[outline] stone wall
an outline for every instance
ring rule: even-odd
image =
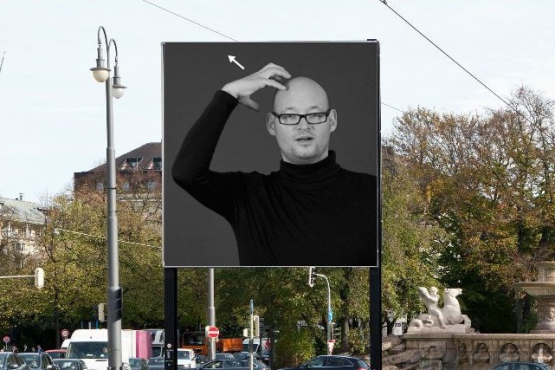
[[[428,333],[406,334],[402,337],[390,337],[384,338],[382,363],[384,369],[392,370],[397,369],[406,370],[410,369],[465,370],[476,370],[489,369],[501,362],[514,361],[542,362],[555,369],[554,351],[555,347],[555,334],[468,334],[446,333],[436,332],[438,333]]]

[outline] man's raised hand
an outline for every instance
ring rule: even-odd
[[[257,91],[267,86],[270,86],[280,90],[286,90],[286,87],[278,81],[291,78],[290,73],[280,66],[272,63],[269,63],[260,70],[246,77],[236,80],[225,85],[222,90],[237,98],[240,103],[256,111],[259,111],[259,104],[249,97]]]

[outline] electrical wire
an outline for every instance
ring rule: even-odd
[[[193,24],[215,33],[221,36],[236,42],[238,41],[224,34],[193,20],[192,20],[172,11],[147,0],[141,0],[144,2],[151,5],[156,7],[171,14],[183,19]]]
[[[148,4],[156,7],[162,10],[171,14],[187,21],[195,25],[199,26],[217,34],[221,36],[236,42],[240,42],[239,41],[218,31],[204,25],[200,23],[190,19],[172,11],[161,6],[151,2],[147,0],[141,0],[144,2]],[[382,104],[388,107],[393,109],[404,113],[404,111],[382,102],[379,102]]]
[[[94,235],[86,233],[71,230],[59,228],[57,228],[53,231],[58,234],[60,231],[77,235],[85,236],[101,240],[106,240],[106,237],[102,236]],[[149,247],[155,249],[161,249],[161,247],[160,246],[152,245],[141,243],[122,240],[118,239],[118,243],[136,245]]]
[[[407,24],[436,48],[469,75],[475,80],[489,91],[501,101],[505,104],[510,108],[527,120],[529,120],[525,116],[508,102],[499,95],[472,73],[464,67],[446,52],[418,29],[400,14],[387,4],[387,0],[377,0],[382,3]]]

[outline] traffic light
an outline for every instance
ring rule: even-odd
[[[309,267],[309,272],[308,285],[311,287],[313,287],[315,282],[316,276],[316,267]]]
[[[103,322],[107,321],[106,320],[105,303],[99,303],[97,307],[98,311],[98,316],[97,314],[98,320],[98,321]]]
[[[333,327],[333,338],[336,340],[340,340],[341,338],[341,326],[336,326],[335,323],[332,323]]]
[[[36,288],[40,289],[44,287],[44,270],[41,268],[37,268],[36,267],[34,276],[35,280],[35,284]]]
[[[108,304],[110,305],[110,302],[113,302],[114,306],[113,306],[115,310],[114,309],[113,316],[109,319],[114,320],[119,320],[122,318],[123,304],[122,289],[120,286],[119,288],[112,290],[111,289],[108,293],[108,300],[109,298]],[[111,309],[111,306],[108,307]]]
[[[255,315],[253,317],[253,337],[260,337],[260,320],[259,316]]]

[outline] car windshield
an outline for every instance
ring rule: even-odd
[[[6,355],[3,355],[1,352],[0,355],[0,368],[3,368],[6,361]]]
[[[107,346],[107,342],[71,342],[67,353],[67,357],[74,358],[83,358],[81,359],[90,358],[108,358]]]
[[[19,356],[27,363],[30,368],[38,368],[40,365],[40,356],[37,354],[27,353],[29,354],[20,354]]]
[[[63,370],[77,370],[78,368],[78,366],[76,362],[74,361],[55,361],[55,364],[58,365],[59,368]]]
[[[324,357],[317,357],[313,359],[308,361],[305,365],[305,367],[322,367],[324,363]]]
[[[156,364],[164,364],[164,358],[162,357],[152,357],[154,358],[150,358],[148,362],[149,365]]]
[[[186,351],[178,351],[178,359],[191,359],[190,354],[190,352]]]

